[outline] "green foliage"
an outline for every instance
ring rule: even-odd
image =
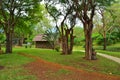
[[[30,33],[32,32],[33,28],[33,26],[32,26],[30,21],[27,20],[27,18],[20,18],[18,22],[17,23],[17,24],[15,28],[15,33],[17,34],[15,34],[17,37],[26,36]]]
[[[97,5],[101,7],[105,7],[106,5],[106,7],[111,5],[113,3],[117,1],[115,0],[95,0],[98,4]]]
[[[85,40],[84,36],[84,32],[82,27],[74,27],[74,33],[73,31],[74,35],[75,36],[76,36],[74,40],[74,45],[83,45],[84,40]]]
[[[80,38],[85,35],[84,34],[83,28],[78,26],[79,27],[74,27],[74,35],[79,38]]]
[[[60,51],[60,47],[61,46],[57,45],[56,44],[55,49],[58,53]]]
[[[5,39],[6,39],[4,34],[0,34],[0,44],[3,43],[4,43]]]
[[[120,6],[119,2],[112,5],[113,6],[108,7],[108,9],[111,14],[113,20],[113,24],[112,22],[114,28],[118,28],[117,29],[120,33],[120,18],[119,20],[120,15],[118,14],[120,14],[120,10],[119,6]]]
[[[51,43],[52,48],[58,51],[59,51],[59,44],[58,43],[59,33],[56,28],[48,28],[50,29],[46,30],[44,34],[45,34],[43,38],[48,41],[49,41],[50,45]]]
[[[27,16],[21,17],[20,16],[19,20],[16,25],[15,30],[15,37],[22,38],[27,38],[26,43],[28,42],[32,42],[33,37],[41,33],[44,33],[47,28],[51,27],[50,22],[46,16],[47,16],[47,12],[45,8],[45,5],[41,4],[36,4],[34,8],[29,10],[29,16],[25,17]]]
[[[74,41],[74,45],[80,45],[80,41],[81,42],[80,38],[75,38]]]
[[[114,32],[110,34],[108,34],[106,35],[107,43],[107,45],[115,44],[116,42],[120,41],[120,33]],[[99,36],[96,36],[95,41],[98,45],[103,45],[103,37],[101,35],[97,35]]]

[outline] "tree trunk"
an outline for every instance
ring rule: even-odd
[[[92,54],[92,29],[93,25],[91,24],[86,23],[85,22],[84,27],[85,41],[85,59],[90,60],[91,60]]]
[[[103,50],[106,50],[106,38],[104,38],[104,45]]]
[[[86,59],[91,60],[92,50],[92,40],[90,31],[87,31],[85,38],[85,57]]]
[[[0,44],[0,51],[1,49],[1,42]]]
[[[22,38],[19,38],[18,46],[22,46]]]
[[[65,55],[72,54],[73,45],[74,39],[73,32],[73,28],[72,30],[66,29],[64,29],[64,33],[61,37],[62,49],[62,54]],[[68,41],[69,35],[70,37],[70,44]]]
[[[69,54],[72,54],[73,47],[74,41],[73,30],[72,28],[70,35],[70,45]]]
[[[66,30],[65,31],[65,36],[62,37],[62,54],[64,55],[68,55],[70,51],[69,45],[68,41],[69,31],[68,29]]]
[[[107,43],[106,42],[106,32],[104,30],[104,34],[103,38],[104,42],[103,46],[103,50],[106,50]]]
[[[66,47],[65,54],[69,54],[69,47],[68,38],[69,32],[68,34],[68,30],[69,29],[65,30],[65,45]]]
[[[62,41],[62,54],[64,55],[68,54],[67,51],[67,41],[66,36],[63,36]]]
[[[24,35],[20,37],[18,42],[18,46],[22,46],[24,41]]]
[[[65,36],[62,36],[61,43],[62,41],[62,54],[65,54]]]
[[[12,53],[12,33],[6,33],[6,53]]]

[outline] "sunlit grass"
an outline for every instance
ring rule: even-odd
[[[43,59],[50,62],[58,63],[64,65],[76,67],[76,68],[85,70],[89,71],[93,71],[98,72],[109,74],[110,73],[111,75],[111,73],[116,75],[120,75],[120,64],[114,62],[108,59],[98,56],[96,57],[99,59],[92,61],[91,61],[83,59],[84,55],[84,53],[79,51],[74,51],[72,55],[60,55],[61,52],[57,52],[52,50],[46,49],[33,49],[27,50],[29,49],[24,49],[20,51],[23,52],[27,54],[32,54],[30,55],[38,56]],[[16,50],[17,52],[17,49]]]
[[[0,55],[0,65],[5,67],[3,68],[5,69],[0,70],[0,80],[37,80],[37,77],[28,73],[29,72],[25,70],[23,66],[24,65],[33,61],[34,61],[34,59],[17,54],[18,53],[23,52],[21,53],[29,54],[40,57],[40,58],[45,60],[49,62],[52,62],[57,63],[62,65],[71,66],[76,68],[85,70],[90,71],[103,73],[108,74],[120,75],[120,64],[116,63],[112,61],[99,56],[96,57],[99,59],[92,61],[91,61],[83,59],[84,55],[84,53],[79,51],[80,50],[75,50],[72,55],[61,55],[60,56],[61,52],[56,52],[55,50],[45,49],[28,48],[23,48],[25,47],[19,48],[21,47],[17,48],[19,47],[13,49],[13,53],[11,54],[6,54]],[[70,72],[65,70],[61,70],[57,72],[57,74],[61,74],[60,75],[64,73],[69,74]]]
[[[94,46],[95,50],[97,50],[97,52],[98,52],[109,55],[113,56],[118,57],[120,58],[120,43],[115,43],[117,44],[114,44],[106,47],[108,48],[105,50],[103,50],[103,46]]]
[[[0,55],[0,66],[4,66],[5,67],[1,70],[0,71],[0,80],[36,80],[36,77],[32,75],[31,75],[25,70],[24,69],[23,65],[24,65],[34,60],[35,59],[25,57],[17,54],[17,52],[13,52],[12,54],[4,54]]]

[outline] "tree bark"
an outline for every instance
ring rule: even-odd
[[[105,22],[104,11],[101,11],[102,18],[103,26],[103,38],[104,42],[103,46],[103,50],[106,50],[107,45],[106,42],[106,26]]]
[[[65,48],[66,43],[65,40],[65,36],[61,36],[61,40],[62,46],[62,54],[65,54],[65,50],[66,46]]]
[[[0,44],[0,51],[1,49],[1,42]]]
[[[22,38],[20,38],[18,44],[18,46],[22,46],[23,43]]]
[[[107,40],[106,42],[106,37],[104,37],[104,41],[103,50],[106,50],[106,48],[107,42],[106,44]]]
[[[65,32],[65,45],[66,47],[65,54],[69,54],[69,49],[68,38],[69,32],[68,34],[68,29],[66,29]]]
[[[73,47],[74,39],[73,32],[73,28],[72,30],[66,29],[65,32],[64,36],[62,38],[62,54],[65,55],[72,54]],[[70,35],[70,42],[68,42],[68,39]]]
[[[74,41],[73,30],[72,28],[70,35],[70,45],[69,54],[72,54],[73,47]]]
[[[92,27],[93,27],[92,23],[86,23],[85,22],[84,27],[85,41],[85,59],[90,60],[91,60],[92,54]]]
[[[12,33],[6,33],[6,53],[12,53]]]
[[[91,36],[90,38],[91,34],[88,30],[85,37],[86,38],[85,41],[85,50],[86,54],[85,52],[85,58],[89,60],[91,60],[92,50],[92,40]]]

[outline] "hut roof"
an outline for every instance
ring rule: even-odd
[[[36,35],[33,39],[33,41],[48,41],[43,38],[44,34],[38,34],[40,35]]]

